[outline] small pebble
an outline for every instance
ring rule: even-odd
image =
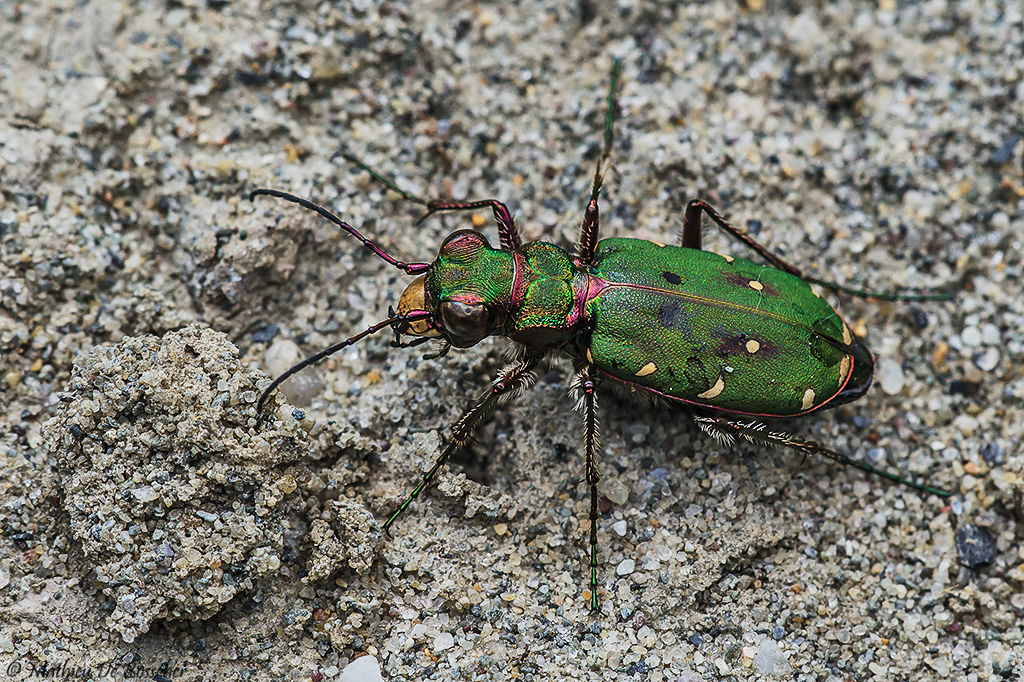
[[[963,346],[974,347],[980,346],[982,342],[982,335],[979,329],[976,327],[971,326],[964,329],[960,335]]]
[[[640,444],[645,441],[650,431],[650,425],[648,424],[641,423],[631,425],[625,428],[625,435],[629,437],[633,443]]]
[[[950,382],[948,389],[948,393],[951,395],[963,395],[969,397],[977,394],[979,388],[979,384],[958,379]]]
[[[607,498],[614,504],[621,505],[625,503],[628,499],[629,491],[621,482],[616,479],[611,479],[602,487],[602,491]]]
[[[994,466],[997,466],[1005,463],[1005,456],[1002,448],[997,442],[993,441],[985,444],[981,449],[981,454],[987,463]]]
[[[446,632],[442,632],[434,640],[433,648],[435,652],[445,651],[453,647],[455,643],[454,636]]]
[[[998,345],[1001,341],[1001,334],[998,326],[992,323],[985,323],[981,329],[982,341],[987,345]]]
[[[998,366],[1000,358],[1000,354],[996,347],[989,347],[982,353],[975,357],[974,361],[976,366],[983,371],[992,371]]]
[[[966,436],[970,436],[977,430],[978,424],[977,419],[966,414],[960,414],[954,419],[954,423],[959,430]]]
[[[339,678],[339,682],[383,682],[382,676],[379,663],[375,657],[371,656],[363,656],[356,659],[343,669]]]
[[[621,520],[611,525],[612,530],[619,536],[622,537],[626,535],[627,529],[627,523],[625,520]]]
[[[280,331],[280,329],[277,325],[269,324],[256,330],[252,334],[253,341],[261,343],[268,343],[276,337]]]
[[[1002,144],[994,150],[989,159],[989,163],[994,166],[998,166],[1010,162],[1013,158],[1015,148],[1021,137],[1017,134],[1010,134]]]
[[[157,496],[156,492],[152,486],[143,486],[131,490],[132,495],[140,502],[144,503],[149,502],[156,498]]]
[[[770,639],[766,639],[762,643],[754,657],[753,662],[759,673],[763,675],[782,676],[787,675],[791,668],[784,654],[774,640]]]
[[[920,308],[914,307],[910,311],[914,326],[918,329],[924,329],[928,327],[929,320],[926,312]]]
[[[968,524],[960,528],[956,534],[955,540],[961,564],[973,569],[978,566],[991,563],[995,557],[996,541],[986,528],[972,524]]]
[[[904,377],[900,363],[891,358],[882,358],[878,365],[878,376],[881,387],[884,392],[889,395],[898,395],[902,392],[905,382]]]
[[[622,576],[626,576],[632,574],[635,569],[635,561],[632,559],[626,559],[620,562],[616,568],[617,575]]]

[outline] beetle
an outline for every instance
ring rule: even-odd
[[[598,609],[598,518],[599,448],[596,388],[603,381],[689,408],[700,428],[724,444],[740,439],[791,448],[809,455],[820,455],[927,493],[948,497],[950,493],[859,462],[815,442],[765,428],[758,418],[805,416],[862,398],[872,383],[874,365],[870,351],[838,313],[811,285],[858,296],[902,300],[946,300],[946,293],[881,294],[855,289],[808,275],[768,250],[702,200],[687,203],[680,245],[625,238],[599,239],[599,195],[610,156],[620,62],[613,61],[605,120],[604,148],[596,167],[575,256],[548,242],[523,243],[509,208],[499,200],[463,201],[427,200],[400,188],[395,182],[346,152],[341,155],[405,198],[427,207],[425,218],[440,211],[492,210],[501,243],[496,249],[481,232],[461,228],[444,239],[433,261],[408,263],[397,259],[324,207],[295,195],[271,189],[256,189],[250,196],[272,196],[301,205],[339,226],[384,261],[414,278],[386,319],[297,363],[269,384],[257,403],[258,420],[272,392],[288,377],[371,334],[390,328],[395,334],[394,346],[411,347],[438,339],[444,352],[472,347],[488,336],[504,336],[515,344],[515,358],[453,426],[452,433],[430,469],[383,525],[386,531],[431,482],[455,450],[465,444],[488,413],[531,385],[540,359],[553,352],[566,352],[575,364],[571,388],[582,416],[585,475],[590,494],[589,561],[589,605]],[[702,216],[764,258],[768,265],[702,250]]]

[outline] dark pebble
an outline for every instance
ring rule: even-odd
[[[255,342],[268,343],[276,337],[280,331],[279,327],[274,324],[269,324],[252,332],[252,337]]]
[[[995,557],[996,541],[986,528],[971,524],[960,527],[956,534],[955,541],[961,563],[970,568],[974,568],[978,566],[991,563]]]
[[[914,326],[918,329],[926,329],[930,321],[927,314],[922,308],[913,307],[910,311],[911,316]]]
[[[778,640],[782,640],[785,636],[785,629],[781,626],[777,626],[772,630],[772,635],[773,639]]]
[[[702,646],[706,642],[700,633],[695,633],[689,637],[689,641],[693,646],[698,647]]]
[[[978,384],[958,379],[950,382],[948,389],[948,393],[952,395],[962,395],[969,397],[977,394],[979,388]]]
[[[997,166],[1007,163],[1012,160],[1015,147],[1020,140],[1020,136],[1016,134],[1011,134],[992,154],[989,160],[990,164]]]
[[[649,671],[649,666],[643,661],[639,661],[627,667],[627,674],[631,676],[638,673],[643,674],[647,674]]]
[[[992,441],[985,444],[981,449],[981,454],[984,459],[989,465],[996,466],[1001,465],[1005,463],[1005,456],[1002,447],[996,442]]]

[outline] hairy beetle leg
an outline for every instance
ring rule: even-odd
[[[621,68],[621,59],[614,59],[610,79],[610,83],[606,106],[604,138],[602,155],[597,162],[590,196],[581,226],[578,254],[578,259],[581,264],[592,264],[599,233],[599,217],[598,198],[613,146],[613,128],[619,75]]]
[[[747,231],[729,222],[710,205],[700,200],[691,200],[685,208],[683,234],[681,244],[684,248],[702,249],[702,213],[707,215],[723,232],[746,245],[775,267],[809,282],[818,284],[830,290],[864,298],[895,301],[899,300],[914,301],[951,300],[952,294],[942,291],[920,290],[910,290],[903,292],[874,292],[850,287],[802,273],[798,268],[779,257],[751,237]]]
[[[797,450],[805,455],[819,455],[843,465],[853,467],[912,489],[945,498],[951,496],[951,492],[935,487],[915,482],[888,471],[880,469],[827,448],[816,442],[803,440],[785,433],[769,431],[763,424],[755,422],[741,422],[720,416],[697,416],[696,420],[699,426],[710,435],[720,441],[728,444],[740,439],[785,447]]]
[[[583,412],[586,481],[590,490],[590,500],[589,559],[591,595],[589,605],[594,612],[599,609],[598,590],[598,582],[597,529],[599,513],[598,504],[598,486],[601,476],[598,464],[600,445],[599,429],[596,412],[597,404],[595,392],[596,382],[592,364],[583,364],[578,369],[573,383],[579,395],[578,409]]]
[[[478,425],[496,406],[531,386],[535,380],[534,370],[540,361],[540,357],[529,357],[505,368],[485,395],[459,419],[453,428],[451,438],[438,456],[432,468],[424,476],[421,482],[406,498],[383,525],[386,532],[418,496],[432,481],[454,451],[467,443]]]

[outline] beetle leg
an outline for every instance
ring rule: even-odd
[[[467,443],[475,429],[494,407],[529,387],[535,380],[534,369],[541,358],[537,356],[521,360],[505,368],[484,396],[455,423],[451,437],[437,458],[432,468],[424,476],[422,480],[384,524],[384,530],[388,531],[393,524],[419,494],[428,486],[455,449]]]
[[[583,413],[586,481],[590,489],[590,517],[589,545],[590,587],[591,591],[590,606],[592,610],[598,610],[598,566],[597,547],[598,503],[598,486],[601,476],[597,461],[600,449],[600,437],[596,411],[595,378],[592,372],[592,365],[583,364],[578,367],[573,384],[579,396],[577,409]]]
[[[487,207],[491,208],[499,229],[499,236],[501,245],[504,250],[513,251],[519,250],[521,246],[521,238],[510,211],[505,204],[494,199],[475,201],[455,201],[433,200],[426,203],[427,211],[417,222],[421,222],[436,212],[443,211],[473,210]]]
[[[730,443],[737,439],[741,439],[786,447],[796,450],[806,455],[820,455],[844,465],[853,467],[889,480],[909,488],[943,497],[949,497],[952,493],[935,487],[917,483],[893,473],[850,458],[813,441],[802,440],[789,434],[767,430],[764,425],[756,422],[743,423],[720,416],[697,416],[696,421],[701,428],[721,442]]]
[[[421,222],[434,213],[440,211],[473,210],[481,208],[491,208],[499,228],[500,242],[504,250],[518,250],[521,245],[521,239],[510,211],[504,203],[493,199],[474,201],[460,201],[428,200],[401,187],[393,180],[370,166],[359,158],[345,151],[340,151],[339,155],[368,173],[376,180],[400,195],[405,199],[419,204],[427,208],[427,212],[416,222]]]
[[[849,287],[835,282],[804,274],[795,266],[782,259],[752,238],[747,231],[728,222],[711,206],[701,200],[691,200],[685,209],[682,243],[683,248],[702,249],[701,222],[701,212],[707,214],[717,226],[729,235],[742,242],[765,259],[774,267],[794,275],[809,283],[816,283],[830,290],[864,298],[873,298],[883,300],[905,300],[910,301],[949,300],[953,297],[950,292],[925,290],[909,290],[905,292],[875,292]]]
[[[592,264],[599,233],[599,217],[598,198],[611,154],[613,143],[613,129],[618,79],[621,68],[621,59],[614,59],[610,79],[610,84],[606,107],[603,152],[596,165],[594,178],[592,184],[592,189],[581,227],[581,233],[578,251],[578,261],[582,264],[587,265]]]
[[[706,213],[719,228],[729,235],[742,242],[761,256],[776,268],[805,279],[798,268],[781,259],[751,237],[747,231],[730,223],[710,205],[700,200],[691,200],[685,209],[682,242],[683,247],[701,250],[702,246],[701,221],[701,213]]]
[[[599,218],[598,195],[603,178],[601,172],[599,160],[592,187],[591,196],[586,209],[581,227],[580,240],[578,248],[578,259],[581,264],[586,265],[592,264],[599,233]]]
[[[389,346],[393,348],[412,348],[437,339],[430,337],[418,337],[411,341],[405,341],[400,339],[403,338],[396,334],[396,339],[390,342]]]

